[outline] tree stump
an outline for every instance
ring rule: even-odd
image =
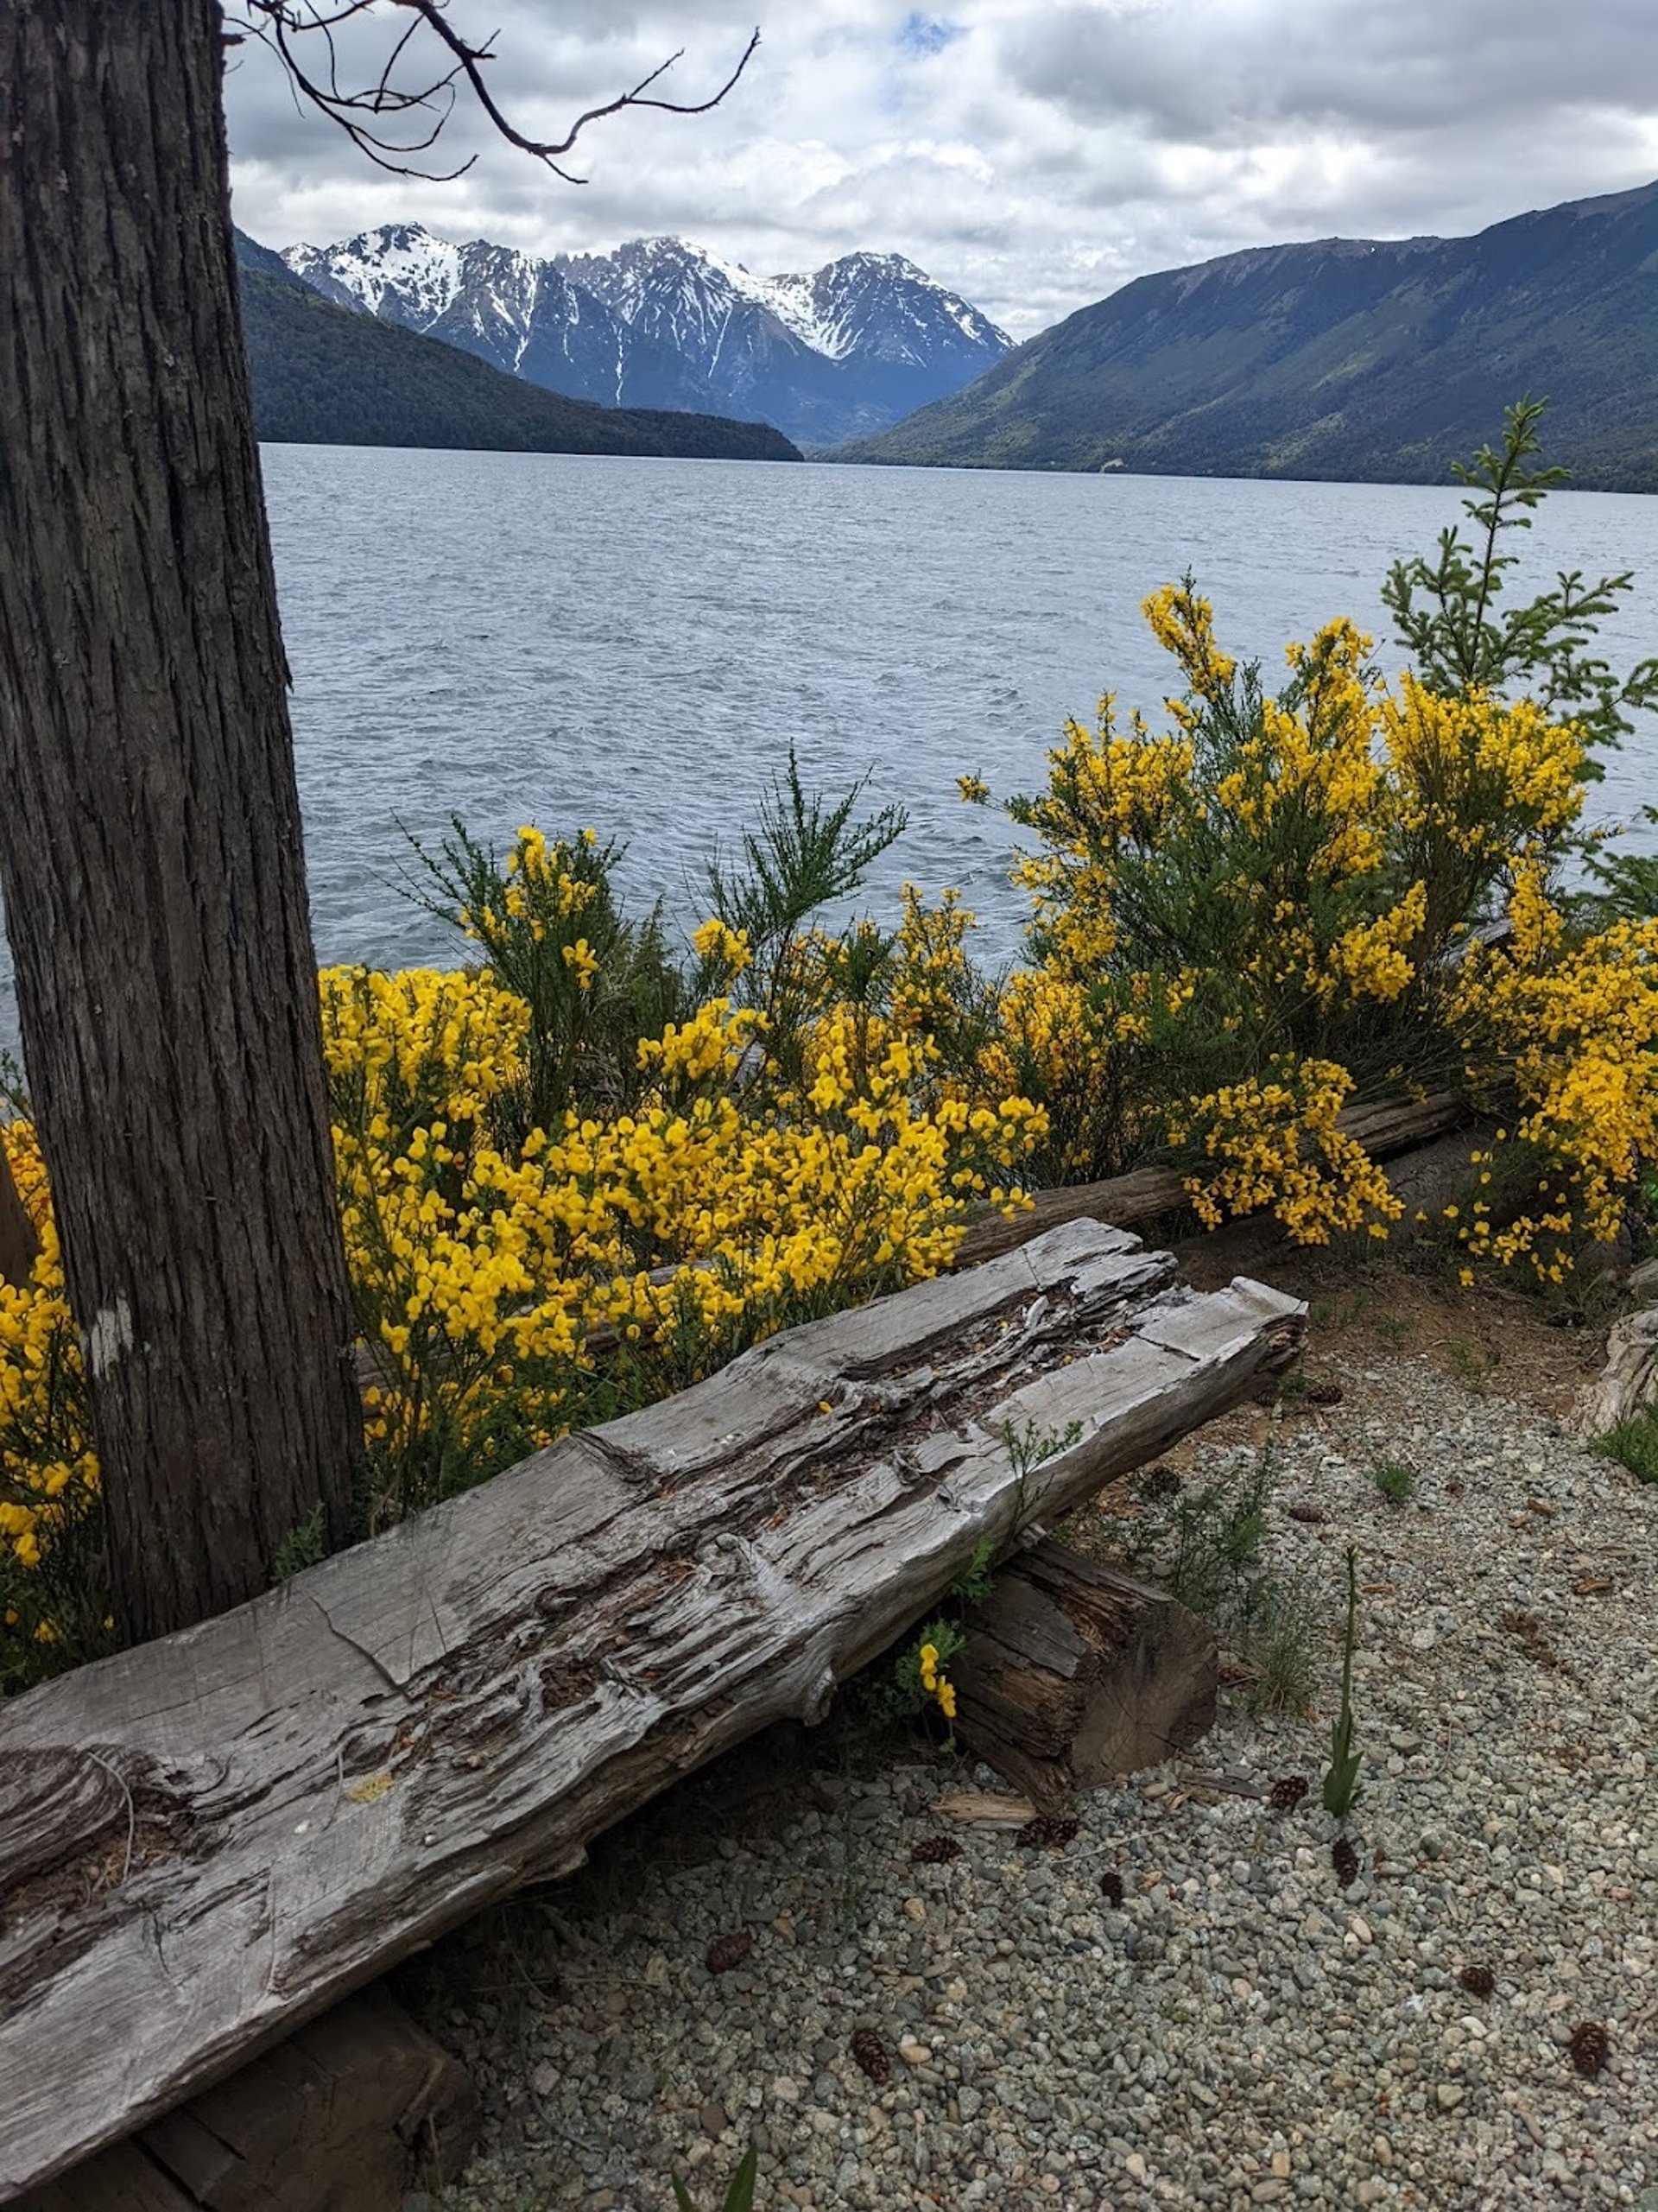
[[[968,1642],[951,1667],[958,1697],[957,1730],[971,1748],[1044,1809],[1053,1809],[1078,1788],[1089,1788],[1167,1759],[1205,1733],[1214,1721],[1218,1669],[1216,1641],[1206,1624],[1166,1594],[1044,1538],[998,1569],[993,1590],[970,1618]]]
[[[29,2198],[24,2212],[399,2212],[411,2189],[440,2187],[461,2171],[476,2137],[479,2106],[467,2073],[379,1988],[343,2003],[228,2078]]]

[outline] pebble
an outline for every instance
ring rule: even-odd
[[[1650,2006],[1658,1997],[1658,1866],[1648,1800],[1658,1719],[1658,1491],[1576,1449],[1554,1420],[1400,1357],[1343,1377],[1342,1404],[1275,1425],[1267,1553],[1322,1616],[1313,1713],[1256,1717],[1228,1694],[1214,1731],[1178,1761],[1079,1798],[1080,1834],[1061,1851],[1023,1853],[1006,1832],[961,1826],[959,1859],[924,1873],[908,1857],[945,1789],[1005,1787],[986,1769],[884,1752],[826,1722],[813,1786],[700,1856],[683,1848],[670,1806],[595,1847],[587,1873],[515,1905],[511,1945],[464,1933],[433,1953],[426,2024],[473,2072],[485,2114],[478,2157],[431,2212],[656,2212],[680,2174],[698,2205],[716,2205],[750,2142],[760,2147],[758,2204],[816,2212],[1118,2212],[1118,2207],[1424,2206],[1438,2212],[1564,2212],[1620,2205],[1658,2212],[1658,2116]],[[1362,1790],[1348,1825],[1362,1871],[1345,1892],[1335,1882],[1319,1788],[1339,1678],[1340,1561],[1349,1541],[1359,1549],[1362,1596],[1354,1689]],[[1248,1417],[1199,1438],[1186,1486],[1253,1461]],[[1613,2058],[1592,2083],[1575,2075],[1565,2044],[1581,2018],[1607,2022]],[[1389,1456],[1409,1460],[1423,1510],[1403,1513],[1376,1493],[1370,1470]],[[710,1942],[741,1925],[756,1938],[741,1968],[711,1978],[702,1965]],[[1502,1619],[1532,1613],[1562,1664],[1541,1668]],[[1293,1812],[1265,1803],[1272,1781],[1298,1772],[1313,1786]],[[857,2030],[873,2031],[890,2071],[871,2080],[851,2050]],[[1458,1975],[1474,1962],[1494,1969],[1496,1994],[1472,2001]],[[1558,1512],[1516,1514],[1516,1480]],[[1192,1773],[1223,1775],[1251,1792],[1193,1788]],[[1615,1588],[1580,1599],[1572,1583],[1604,1570]],[[1323,1524],[1294,1523],[1281,1508],[1316,1501]],[[1099,1890],[1107,1868],[1124,1882],[1120,1911]]]

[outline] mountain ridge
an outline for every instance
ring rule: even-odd
[[[558,395],[497,370],[471,352],[332,302],[288,269],[280,257],[238,231],[236,236],[244,333],[249,362],[256,434],[267,441],[800,461],[800,451],[774,427],[676,409],[614,409]]]
[[[870,463],[1441,482],[1452,459],[1493,434],[1503,407],[1528,390],[1549,396],[1548,447],[1585,488],[1658,489],[1658,183],[1517,215],[1465,238],[1332,239],[1263,246],[1140,277],[1026,342],[976,380],[884,433],[843,446],[833,458]]]
[[[857,251],[808,273],[766,276],[674,236],[630,240],[610,252],[535,257],[478,239],[457,244],[408,223],[385,225],[328,246],[292,245],[281,257],[289,269],[330,299],[463,348],[506,371],[565,395],[625,405],[697,409],[773,421],[790,436],[820,447],[883,427],[965,382],[1008,350],[1012,341],[982,314],[902,256]]]

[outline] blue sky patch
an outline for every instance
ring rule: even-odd
[[[928,15],[919,10],[912,10],[905,17],[897,33],[897,43],[905,53],[917,56],[929,56],[936,54],[964,35],[964,27],[944,17]]]

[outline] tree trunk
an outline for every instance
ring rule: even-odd
[[[256,1593],[282,1538],[322,1505],[331,1536],[344,1534],[358,1421],[351,1370],[349,1292],[333,1193],[317,997],[281,642],[237,306],[220,91],[220,12],[209,0],[8,0],[0,10],[0,247],[7,292],[0,326],[0,866],[28,1069],[91,1386],[118,1626],[133,1641],[195,1622]]]

